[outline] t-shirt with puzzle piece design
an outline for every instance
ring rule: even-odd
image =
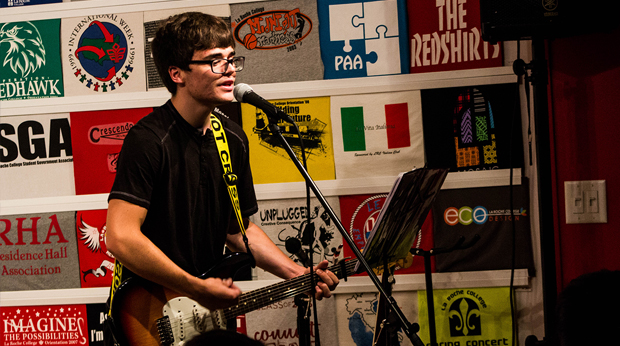
[[[340,0],[333,1],[318,0],[318,8],[320,25],[321,53],[325,70],[324,79],[348,78],[409,73],[409,54],[407,34],[406,0],[366,1]]]

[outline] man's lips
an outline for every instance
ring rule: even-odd
[[[232,91],[234,87],[234,80],[230,80],[219,84],[219,86],[227,90]]]

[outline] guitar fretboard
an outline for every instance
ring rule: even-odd
[[[224,317],[227,320],[246,313],[269,305],[284,299],[292,297],[312,290],[310,273],[301,276],[242,294],[237,305],[222,310]],[[343,266],[339,263],[327,269],[332,272],[340,279],[346,276],[352,275],[358,259],[354,259],[345,262],[344,267],[345,273],[343,273]],[[313,273],[315,284],[320,281],[318,275]]]

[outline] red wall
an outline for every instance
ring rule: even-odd
[[[557,268],[559,290],[566,286],[569,281],[582,274],[602,269],[620,270],[620,68],[620,27],[612,31],[558,39],[549,41],[550,93],[552,144],[554,148],[555,172],[554,183],[556,202],[554,206],[555,215]],[[608,224],[565,224],[564,182],[576,180],[606,180]]]

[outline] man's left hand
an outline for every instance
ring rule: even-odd
[[[327,260],[324,260],[314,267],[314,271],[319,277],[321,281],[317,282],[314,293],[317,300],[320,300],[324,297],[328,298],[332,296],[331,291],[333,291],[339,283],[339,280],[333,272],[327,270],[329,263]],[[308,267],[305,272],[306,274],[310,271]]]

